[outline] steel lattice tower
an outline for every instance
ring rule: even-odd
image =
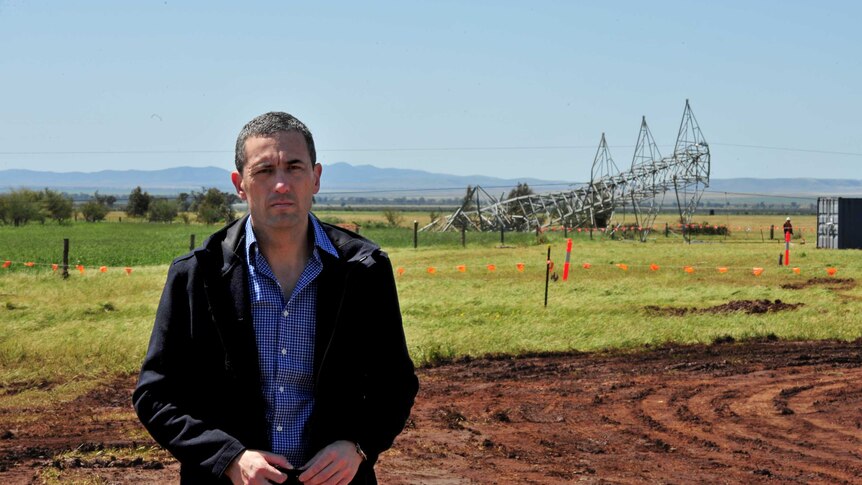
[[[449,216],[433,221],[422,229],[442,231],[459,229],[485,231],[527,231],[554,226],[564,226],[570,228],[606,228],[612,231],[619,224],[614,224],[613,217],[617,208],[630,206],[634,211],[641,240],[645,240],[658,213],[662,208],[666,194],[673,193],[678,209],[681,224],[689,224],[705,188],[709,186],[710,166],[710,151],[687,100],[672,156],[661,157],[644,117],[642,122],[630,169],[620,172],[612,158],[603,132],[592,166],[590,182],[564,192],[525,195],[509,199],[497,199],[478,186],[469,190],[461,207]]]

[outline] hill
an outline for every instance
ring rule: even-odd
[[[479,185],[495,196],[520,183],[526,183],[539,193],[568,190],[573,182],[532,178],[508,179],[481,175],[463,176],[409,169],[381,168],[370,165],[356,165],[341,162],[324,165],[321,195],[345,196],[402,197],[455,197],[463,195],[465,187]],[[68,193],[91,193],[98,191],[102,194],[126,195],[137,185],[154,195],[172,195],[208,187],[216,187],[224,191],[233,192],[228,169],[214,167],[177,167],[163,170],[111,170],[92,172],[54,172],[19,169],[0,170],[0,192],[21,188],[37,190],[48,188]],[[862,196],[862,180],[841,179],[793,178],[759,179],[752,178],[712,179],[706,198],[740,195],[755,196],[795,196],[806,197],[829,196]]]
[[[168,195],[199,190],[203,187],[214,187],[230,192],[234,190],[230,180],[230,170],[216,167],[178,167],[167,169],[147,171],[139,170],[113,170],[93,172],[52,172],[18,169],[0,170],[0,192],[21,188],[40,190],[46,188],[69,193],[92,193],[98,190],[102,194],[126,195],[138,185],[153,195]],[[339,194],[372,193],[378,197],[408,192],[418,196],[425,194],[445,196],[463,194],[467,185],[507,190],[519,183],[526,183],[539,189],[562,190],[569,186],[566,182],[542,180],[534,178],[508,179],[485,176],[460,176],[407,169],[380,168],[369,165],[352,165],[340,162],[324,165],[321,194]]]

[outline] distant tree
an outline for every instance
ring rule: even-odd
[[[534,193],[527,183],[518,183],[516,187],[511,190],[508,195],[508,199],[514,199],[520,197],[531,195]],[[513,202],[509,204],[509,213],[512,215],[526,216],[524,206],[518,202]]]
[[[474,194],[474,189],[468,184],[465,194],[461,200],[462,209],[466,211],[475,209]]]
[[[106,205],[94,199],[85,203],[80,207],[80,211],[84,218],[88,222],[97,222],[105,219],[109,210]]]
[[[146,215],[152,198],[147,192],[143,192],[140,186],[138,186],[129,193],[127,206],[125,211],[128,216],[133,217],[142,217]]]
[[[108,209],[112,208],[117,199],[114,195],[101,195],[97,190],[92,197],[95,201],[107,207]]]
[[[177,201],[165,199],[153,199],[149,204],[147,215],[149,222],[163,222],[170,223],[177,217],[178,211],[178,206]]]
[[[44,211],[50,218],[62,224],[64,222],[71,219],[74,213],[74,206],[72,198],[67,195],[46,188],[42,193],[42,203]]]
[[[201,192],[192,192],[193,201],[190,208],[196,213],[198,221],[208,224],[213,224],[219,222],[229,222],[235,219],[235,214],[232,205],[238,198],[233,194],[223,192],[216,188],[203,188]]]
[[[43,222],[45,218],[41,205],[41,194],[37,192],[27,189],[22,189],[18,190],[14,190],[2,196],[3,200],[0,204],[0,218],[6,224],[11,224],[17,227],[26,224],[32,220],[37,220]]]
[[[508,195],[508,199],[511,199],[523,196],[530,195],[534,194],[533,190],[529,187],[527,183],[521,183],[519,182],[516,187],[511,190]]]
[[[397,227],[402,223],[403,217],[401,213],[397,211],[391,209],[387,209],[383,213],[390,227]]]
[[[178,211],[183,212],[188,212],[193,201],[192,200],[189,193],[182,192],[178,195],[177,199],[178,207]]]

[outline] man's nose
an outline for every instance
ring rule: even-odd
[[[288,189],[288,176],[285,170],[277,170],[275,180],[275,185],[274,190],[279,193],[285,193]]]

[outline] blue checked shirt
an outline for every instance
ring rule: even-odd
[[[245,226],[250,296],[252,308],[252,317],[259,357],[260,371],[272,452],[286,456],[293,466],[302,466],[310,459],[306,426],[314,405],[312,387],[317,297],[317,279],[323,268],[319,251],[323,250],[338,258],[337,252],[315,217],[309,214],[310,224],[314,232],[314,244],[312,253],[289,299],[286,301],[280,286],[269,265],[261,253],[249,218]]]

